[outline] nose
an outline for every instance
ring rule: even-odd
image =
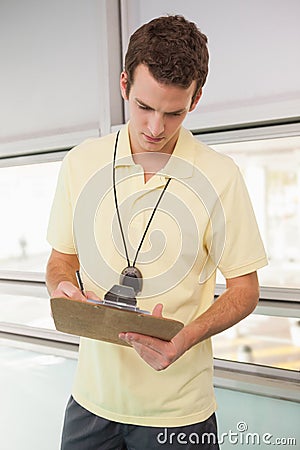
[[[163,133],[165,128],[164,119],[163,115],[157,112],[158,111],[153,111],[153,113],[149,119],[148,126],[149,131],[150,131],[152,136],[154,137],[158,137]]]

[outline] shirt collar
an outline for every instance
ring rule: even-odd
[[[194,139],[190,131],[182,127],[175,147],[173,152],[168,162],[165,167],[161,170],[161,174],[165,175],[167,177],[182,179],[189,178],[193,175],[194,170],[195,152],[196,152]]]
[[[129,128],[129,123],[127,123],[120,131],[118,143],[116,156],[115,167],[129,166],[133,166],[136,164],[135,163],[132,157],[130,144],[129,133],[128,126]]]
[[[167,178],[177,178],[181,179],[190,178],[193,174],[194,169],[195,153],[196,152],[194,139],[191,132],[186,129],[181,127],[178,139],[172,155],[164,168],[158,174]],[[130,143],[128,126],[129,128],[129,122],[120,130],[115,167],[130,166],[134,166],[136,165],[132,157]]]

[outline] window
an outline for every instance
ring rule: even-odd
[[[252,314],[242,321],[233,327],[213,337],[213,341],[214,357],[229,360],[256,364],[292,370],[300,370],[300,319],[293,317],[275,317],[264,315]]]
[[[232,157],[241,169],[248,189],[269,260],[269,265],[258,271],[262,297],[267,293],[265,298],[273,300],[279,298],[286,301],[300,301],[300,281],[299,277],[300,265],[300,136],[284,136],[284,126],[279,133],[282,137],[272,137],[272,132],[259,130],[256,137],[252,138],[250,133],[256,133],[255,130],[241,130],[235,133],[225,132],[218,137],[214,136],[215,143],[208,144],[213,148]],[[300,371],[300,315],[297,303],[289,311],[289,305],[277,301],[279,312],[273,313],[273,308],[276,302],[261,301],[255,312],[233,327],[213,337],[214,357],[225,360],[250,363],[295,371]],[[224,279],[219,272],[216,280],[220,284],[224,284]],[[263,138],[258,138],[261,133]]]
[[[0,201],[2,213],[2,219],[0,223],[0,272],[17,271],[41,273],[45,271],[46,262],[50,252],[50,248],[46,241],[46,233],[50,210],[55,190],[60,161],[30,164],[0,168]]]
[[[300,195],[300,137],[283,137],[281,138],[255,140],[211,145],[215,150],[227,154],[233,158],[241,169],[245,179],[253,205],[258,223],[269,259],[269,265],[259,271],[261,286],[271,286],[289,288],[300,288]],[[222,282],[220,275],[217,281]]]
[[[242,139],[232,138],[227,130],[219,140],[214,136],[215,143],[207,143],[220,152],[225,153],[232,157],[242,170],[251,198],[270,262],[269,266],[259,271],[260,284],[276,291],[285,288],[288,301],[291,292],[299,292],[300,246],[299,224],[300,218],[300,137],[270,137],[262,139],[248,137]],[[62,154],[56,153],[51,157],[51,153],[33,157],[18,157],[2,161],[0,181],[0,201],[5,220],[0,221],[0,278],[7,278],[2,274],[10,274],[9,279],[44,280],[44,272],[50,249],[46,241],[46,233],[49,215],[56,184]],[[283,368],[291,370],[299,370],[299,311],[282,311],[274,317],[267,304],[264,310],[250,316],[236,326],[213,338],[214,351],[215,357],[225,359]],[[42,282],[37,286],[2,282],[0,298],[1,326],[4,330],[16,330],[21,333],[40,333],[55,333],[46,289]],[[203,141],[207,140],[204,134],[198,137]],[[225,282],[218,274],[218,283]],[[72,336],[66,336],[66,340],[72,342]],[[3,165],[14,164],[8,167]]]
[[[27,334],[34,334],[38,330],[54,330],[55,328],[53,320],[51,316],[49,297],[45,285],[41,283],[16,283],[12,281],[2,281],[0,285],[0,331],[7,330],[14,332],[19,332]]]

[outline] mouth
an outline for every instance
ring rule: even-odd
[[[155,138],[144,133],[143,134],[143,135],[146,141],[150,143],[158,143],[162,142],[164,138],[163,137],[157,138]]]

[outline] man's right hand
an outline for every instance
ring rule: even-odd
[[[88,297],[88,299],[96,300],[100,301],[101,300],[93,291],[89,291],[85,292],[86,295],[84,296],[79,288],[69,281],[61,281],[58,285],[56,289],[52,292],[51,297],[54,298],[68,298],[73,300],[77,300],[86,301]]]
[[[79,270],[79,262],[76,254],[65,254],[53,249],[48,261],[46,272],[46,284],[51,298],[69,298],[69,299],[85,301],[88,299],[96,300],[100,300],[98,296],[93,292],[89,291],[82,293],[78,286],[76,278],[76,271]]]

